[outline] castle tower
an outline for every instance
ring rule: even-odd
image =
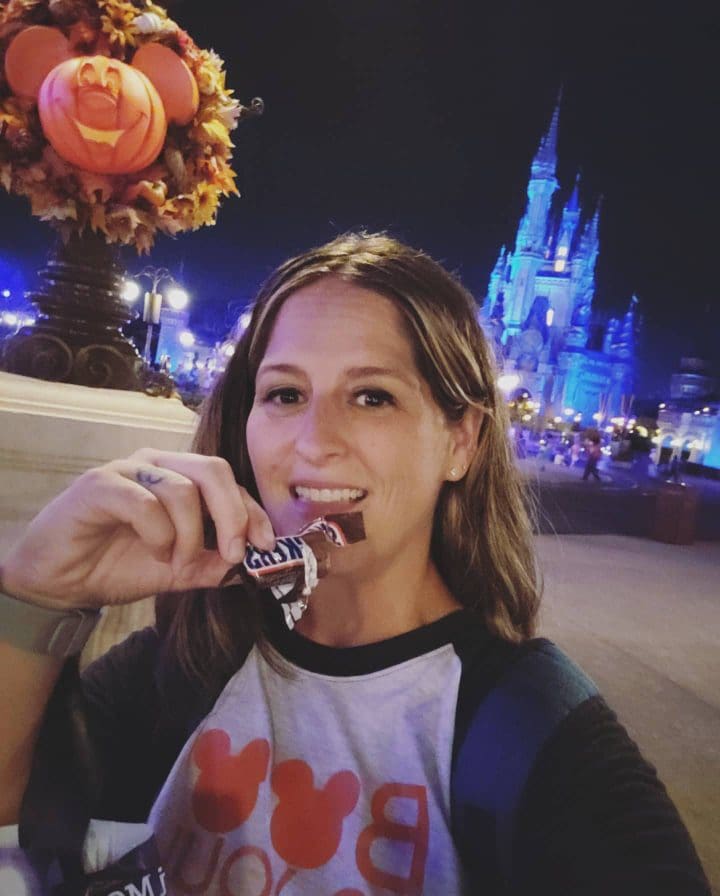
[[[503,245],[499,253],[497,260],[490,277],[487,295],[483,308],[483,314],[487,317],[496,300],[498,293],[502,291],[504,287],[508,262],[508,254],[505,246]]]
[[[580,302],[591,302],[595,291],[595,269],[599,251],[599,224],[602,201],[601,197],[592,218],[588,220],[581,233],[573,259],[573,278],[577,283],[576,294]]]
[[[511,266],[512,271],[510,288],[506,296],[507,324],[511,332],[517,332],[530,311],[535,295],[535,280],[538,272],[543,263],[546,246],[547,223],[550,215],[552,198],[558,186],[555,174],[557,159],[557,139],[560,108],[559,98],[548,131],[542,140],[531,165],[531,175],[527,190],[528,204],[518,230]]]
[[[554,253],[553,268],[556,273],[563,273],[569,266],[571,253],[580,217],[579,188],[578,178],[576,180],[574,190],[563,211]]]

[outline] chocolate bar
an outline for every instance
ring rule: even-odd
[[[262,551],[248,544],[244,561],[230,568],[220,583],[220,587],[250,581],[261,587],[270,588],[273,594],[283,605],[287,624],[291,629],[307,608],[307,599],[321,576],[328,571],[330,550],[334,547],[343,547],[365,539],[364,524],[361,511],[328,515],[314,520],[296,535],[279,537],[272,551]]]

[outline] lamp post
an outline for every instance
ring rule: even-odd
[[[150,283],[150,289],[145,291],[142,315],[143,322],[147,325],[143,355],[143,359],[149,367],[153,362],[152,344],[154,332],[154,328],[160,324],[163,299],[175,310],[182,310],[188,303],[188,294],[177,282],[168,269],[163,267],[146,267],[135,276],[139,278],[147,278]],[[140,289],[137,283],[133,280],[128,280],[125,285],[123,294],[127,301],[134,301],[139,297]],[[160,284],[168,280],[171,285],[164,296],[160,289]]]

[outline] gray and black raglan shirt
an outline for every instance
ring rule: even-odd
[[[548,737],[533,750],[508,818],[473,800],[494,777],[515,774],[512,763],[488,768],[485,745],[474,750],[469,734],[495,744],[501,754],[522,752],[523,718],[512,716],[472,727],[499,683],[529,655],[553,647],[541,638],[519,648],[494,639],[468,611],[458,611],[420,629],[368,646],[337,648],[321,646],[285,629],[278,614],[271,610],[269,658],[255,647],[203,717],[193,718],[189,699],[187,728],[157,725],[163,714],[153,682],[159,636],[151,629],[138,633],[90,667],[84,678],[88,723],[106,778],[98,817],[148,824],[157,841],[167,893],[219,896],[387,896],[391,894],[608,894],[709,894],[709,889],[690,839],[661,782],[599,695],[590,693],[548,729]],[[513,781],[498,781],[500,792],[513,792]],[[503,825],[509,826],[506,843],[499,842]],[[506,849],[507,865],[497,857]]]

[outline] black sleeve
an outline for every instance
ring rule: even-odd
[[[585,896],[662,896],[709,896],[710,888],[687,830],[653,767],[645,760],[616,717],[599,696],[584,702],[568,716],[540,753],[527,782],[516,816],[512,866],[514,870],[513,893]]]
[[[83,715],[91,751],[99,782],[98,792],[93,810],[94,817],[137,822],[145,821],[154,798],[170,769],[174,757],[167,754],[157,730],[160,708],[155,672],[159,647],[158,635],[151,627],[132,634],[86,668],[82,676]]]

